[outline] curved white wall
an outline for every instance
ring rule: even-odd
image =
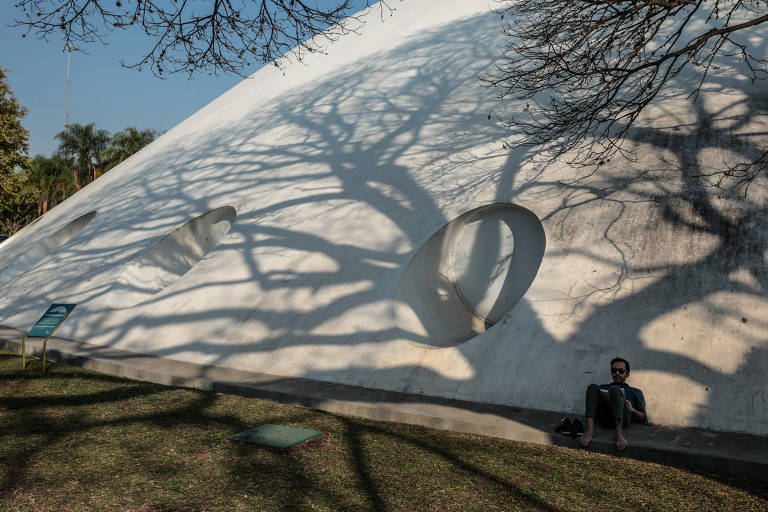
[[[109,306],[116,309],[131,307],[150,298],[172,284],[187,272],[209,252],[230,229],[236,217],[236,210],[230,206],[224,206],[210,211],[191,220],[170,233],[130,262],[110,290],[108,302]]]
[[[408,339],[428,346],[439,347],[455,346],[483,332],[502,319],[518,302],[532,283],[544,255],[545,235],[540,221],[531,211],[514,204],[494,204],[474,209],[449,222],[428,239],[416,253],[406,268],[395,293],[395,314],[399,330]]]
[[[97,212],[92,211],[73,220],[53,233],[34,243],[13,259],[4,267],[0,269],[0,284],[11,281],[32,268],[74,237],[93,219]],[[14,240],[7,240],[0,249],[0,258],[5,259],[7,253],[9,253]]]

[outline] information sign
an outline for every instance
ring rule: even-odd
[[[76,304],[52,304],[45,313],[25,336],[22,341],[22,368],[26,372],[26,341],[28,337],[41,337],[45,338],[43,346],[42,370],[44,374],[46,370],[46,356],[47,342],[54,332],[66,318],[76,306]]]
[[[28,336],[35,337],[50,337],[53,333],[74,308],[77,304],[52,304],[41,318],[37,322],[28,333]]]

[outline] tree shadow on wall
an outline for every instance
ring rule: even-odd
[[[121,173],[113,171],[79,193],[106,211],[52,257],[14,281],[12,292],[0,305],[23,304],[20,312],[32,317],[63,290],[78,289],[77,303],[98,302],[109,293],[111,281],[83,281],[86,275],[114,275],[115,260],[124,265],[186,219],[233,201],[241,207],[230,236],[187,275],[187,282],[170,288],[142,305],[147,312],[176,297],[202,296],[220,287],[243,287],[253,300],[246,307],[217,302],[197,311],[180,308],[171,313],[141,315],[116,327],[109,324],[114,312],[94,308],[88,328],[103,331],[110,346],[168,325],[217,323],[229,326],[214,341],[204,333],[190,341],[160,349],[147,340],[147,352],[169,358],[199,357],[213,366],[264,354],[278,362],[286,348],[302,347],[346,353],[369,344],[390,342],[401,336],[393,326],[357,325],[353,333],[326,332],[321,328],[328,321],[393,296],[395,283],[412,254],[433,232],[466,207],[483,202],[526,202],[555,194],[563,200],[542,218],[553,230],[548,237],[567,239],[583,211],[607,207],[616,213],[599,225],[608,253],[568,247],[545,257],[576,256],[614,268],[615,281],[566,298],[582,318],[573,334],[555,339],[532,303],[525,300],[501,324],[520,323],[537,342],[532,346],[510,339],[489,347],[480,337],[457,349],[473,375],[458,380],[417,364],[374,369],[367,359],[332,370],[299,369],[302,377],[334,382],[342,371],[350,381],[379,386],[408,381],[412,393],[438,389],[448,396],[461,396],[462,389],[480,390],[472,399],[501,403],[519,396],[535,396],[541,409],[562,399],[560,389],[541,389],[534,380],[522,382],[533,361],[546,360],[551,368],[594,368],[599,351],[623,350],[634,368],[676,374],[709,387],[708,408],[738,407],[749,412],[748,396],[734,373],[765,368],[765,339],[751,340],[755,348],[739,370],[716,370],[689,356],[646,346],[641,331],[671,311],[683,308],[721,292],[739,293],[765,300],[765,206],[747,198],[726,215],[699,176],[695,154],[703,144],[722,149],[728,138],[707,120],[712,115],[699,110],[698,134],[650,128],[633,131],[633,141],[673,153],[687,173],[681,180],[665,172],[625,173],[620,168],[572,182],[550,179],[547,169],[522,170],[526,152],[503,153],[489,149],[490,143],[504,139],[504,132],[485,118],[493,103],[488,91],[474,86],[474,75],[493,59],[500,38],[487,27],[496,25],[493,15],[482,15],[435,29],[407,44],[280,96],[272,105],[244,112],[228,127],[217,122],[215,114],[205,110],[196,121],[211,123],[208,133],[168,134],[163,155],[147,151]],[[654,265],[632,263],[642,244],[643,227],[624,213],[638,201],[655,205],[656,217],[641,222],[668,225],[706,235],[717,242],[697,261]],[[244,262],[245,275],[202,278],[218,256],[233,253]],[[391,226],[397,233],[380,246],[357,242],[373,230],[371,219]],[[269,334],[259,344],[241,340],[240,325],[260,327]],[[318,293],[343,289],[315,308],[310,316],[302,308]],[[506,375],[508,396],[490,395],[500,375]],[[742,269],[755,276],[757,288],[729,276]],[[273,268],[265,266],[263,255],[282,256],[290,264]],[[302,257],[323,258],[323,270],[301,267]],[[137,192],[103,195],[111,187],[118,187],[123,179]],[[279,310],[259,297],[280,295],[289,307]],[[96,249],[81,245],[88,237],[115,241]],[[244,191],[258,190],[263,204],[247,204]],[[356,221],[357,203],[377,213]],[[310,231],[315,218],[324,218],[325,230]],[[580,374],[573,386],[585,385],[591,377]],[[571,410],[577,410],[581,397],[574,397]],[[283,134],[278,144],[266,135]],[[346,240],[331,236],[343,232]],[[706,427],[704,410],[699,421]]]

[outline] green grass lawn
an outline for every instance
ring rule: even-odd
[[[0,510],[63,511],[73,510],[143,511],[404,510],[476,511],[511,510],[617,510],[768,511],[768,484],[694,473],[664,466],[576,450],[334,415],[263,400],[174,388],[123,379],[62,365],[53,366],[47,377],[40,374],[40,362],[33,362],[26,376],[20,370],[19,357],[0,351]],[[324,431],[324,436],[286,451],[227,441],[228,436],[266,422]]]

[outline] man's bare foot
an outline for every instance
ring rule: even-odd
[[[621,430],[617,430],[616,433],[616,447],[617,451],[622,451],[626,449],[628,445],[628,443],[624,436],[623,437],[623,433]]]
[[[583,447],[588,447],[591,442],[592,438],[593,438],[594,432],[590,430],[587,431],[578,438],[578,443]]]

